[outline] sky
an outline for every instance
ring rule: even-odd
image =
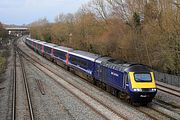
[[[61,13],[67,14],[68,13],[75,13],[81,6],[81,5],[86,3],[90,0],[0,0],[0,22],[1,22],[5,24],[11,24],[20,25],[32,23],[32,22],[42,18],[46,18],[51,22],[53,22],[56,16]]]

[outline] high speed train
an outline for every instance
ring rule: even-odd
[[[154,74],[149,68],[144,65],[140,64],[133,64],[127,63],[123,61],[113,59],[109,57],[104,57],[100,55],[94,54],[87,52],[79,50],[74,50],[74,49],[56,45],[56,44],[49,43],[29,38],[26,38],[25,43],[32,49],[41,55],[63,67],[70,71],[71,71],[80,76],[111,93],[116,96],[126,99],[132,103],[136,103],[140,104],[145,105],[152,101],[152,100],[155,96],[157,92],[157,91]]]

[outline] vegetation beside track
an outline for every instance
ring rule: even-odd
[[[180,17],[180,0],[136,0],[90,0],[88,4],[83,5],[76,14],[61,14],[56,17],[54,23],[50,23],[45,19],[41,19],[31,24],[31,34],[33,38],[38,39],[44,40],[48,42],[52,42],[60,45],[88,51],[91,52],[109,56],[127,61],[132,61],[150,66],[155,69],[164,72],[177,75],[180,75]]]
[[[6,59],[0,55],[0,74],[5,70],[6,66]]]
[[[5,72],[5,70],[7,67],[7,60],[9,56],[10,52],[9,54],[9,47],[6,47],[0,50],[0,74],[4,72]]]
[[[7,31],[6,31],[0,21],[0,74],[4,72],[5,72],[5,70],[7,66],[7,59],[9,55],[9,40]]]

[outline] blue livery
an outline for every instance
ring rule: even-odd
[[[124,98],[134,103],[146,104],[152,101],[157,92],[154,76],[154,74],[150,69],[143,65],[139,64],[134,64],[128,63],[124,61],[116,60],[109,57],[104,57],[100,55],[94,54],[87,52],[79,50],[74,50],[74,49],[56,45],[56,44],[49,43],[43,42],[39,40],[35,40],[27,37],[25,43],[31,48],[45,57],[60,65],[80,76],[85,78],[96,85],[119,97]]]

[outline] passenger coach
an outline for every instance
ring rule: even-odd
[[[101,56],[99,55],[93,54],[88,52],[77,50],[75,50],[68,53],[69,58],[68,56],[69,61],[68,65],[69,65],[71,70],[74,72],[75,72],[82,77],[93,78],[93,74],[95,65],[95,60],[99,58]]]
[[[71,48],[64,47],[60,46],[57,46],[53,48],[54,62],[55,62],[59,65],[67,69],[68,69],[68,65],[67,67],[69,61],[68,57],[69,59],[69,52],[74,50]]]

